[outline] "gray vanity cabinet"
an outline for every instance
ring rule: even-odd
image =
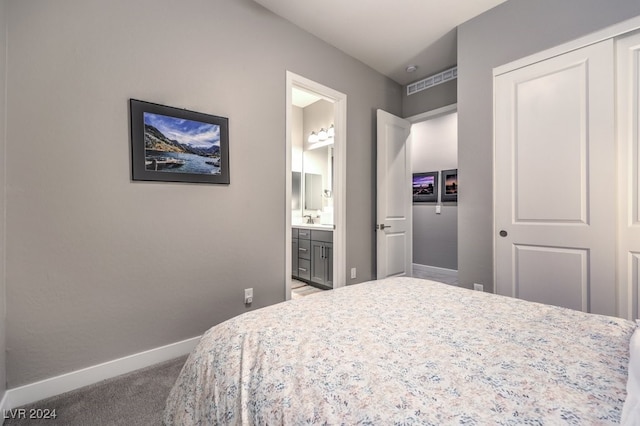
[[[311,276],[310,281],[323,286],[333,288],[333,259],[332,246],[333,232],[329,231],[311,230]]]
[[[332,250],[333,232],[322,230],[313,230],[301,228],[292,228],[292,277],[309,283],[318,285],[318,287],[329,288],[333,288],[333,254]]]
[[[303,280],[308,281],[311,279],[311,231],[307,229],[303,229],[293,228],[295,233],[298,235],[297,242],[292,244],[291,257],[292,255],[291,263],[296,265],[292,272],[293,277]]]
[[[298,259],[298,245],[299,247],[298,240],[299,242],[298,233],[298,228],[292,228],[292,249],[291,253],[292,257],[292,272],[291,270],[292,277],[297,278],[298,276],[298,270],[299,264]]]

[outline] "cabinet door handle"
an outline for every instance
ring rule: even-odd
[[[307,269],[303,268],[304,267],[299,267],[298,269],[303,272],[307,272]]]
[[[306,252],[308,250],[305,248],[299,248],[299,252],[300,251]]]

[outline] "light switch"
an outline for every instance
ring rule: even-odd
[[[441,205],[436,205],[436,211],[435,209],[436,214],[441,214]]]

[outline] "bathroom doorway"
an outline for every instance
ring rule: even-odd
[[[331,250],[322,250],[323,256],[330,257],[326,263],[331,265],[331,288],[344,286],[346,282],[346,214],[345,210],[346,140],[346,95],[306,78],[287,71],[286,76],[286,120],[285,245],[285,300],[291,299],[292,269],[296,268],[297,254],[293,252],[292,244],[297,243],[297,238],[291,238],[295,225],[316,231],[320,234],[332,233]],[[304,116],[304,110],[307,110],[307,120],[303,123],[299,118]]]

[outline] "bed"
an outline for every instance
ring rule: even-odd
[[[467,424],[619,424],[623,418],[632,425],[640,405],[626,396],[631,336],[640,344],[634,321],[590,314],[460,288],[422,279],[399,277],[345,287],[290,301],[242,314],[208,330],[190,355],[167,401],[163,420],[169,425],[248,424],[266,425],[285,424],[371,424]]]

